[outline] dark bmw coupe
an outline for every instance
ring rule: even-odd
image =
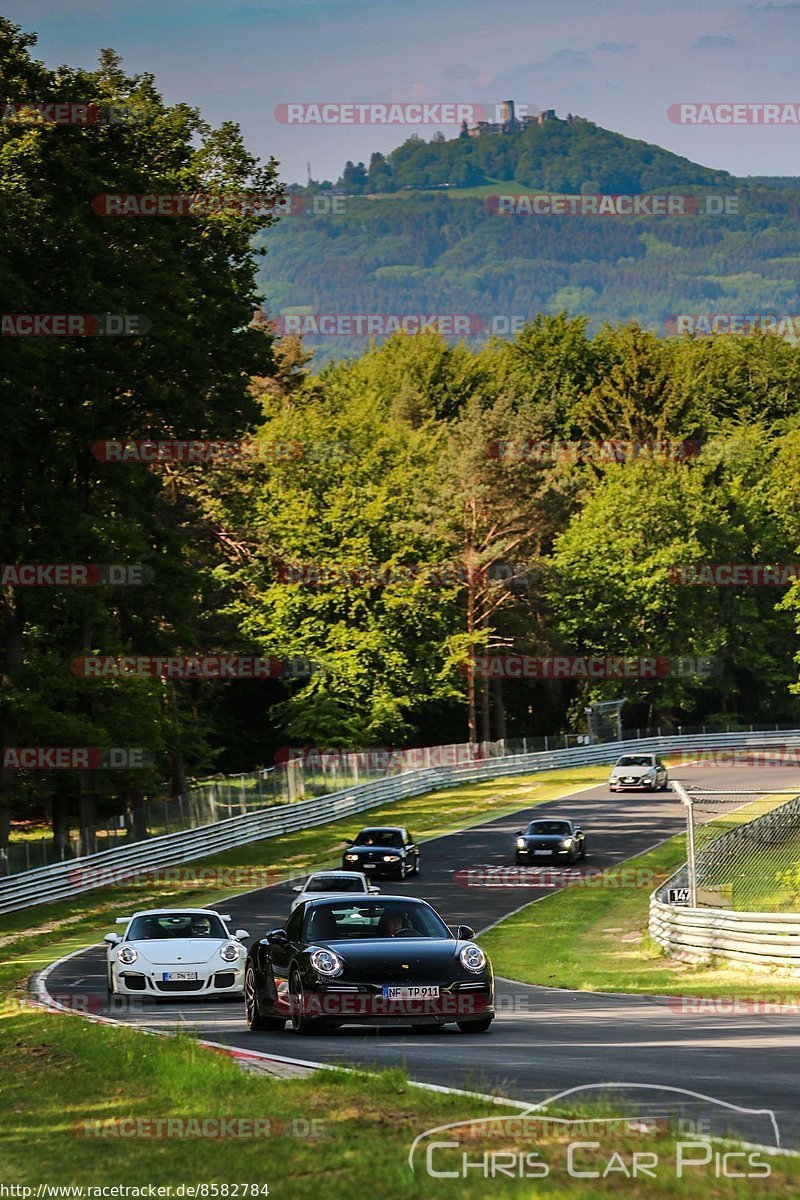
[[[422,900],[382,895],[378,897],[308,899],[296,908],[283,929],[274,929],[250,947],[245,967],[245,1013],[250,1031],[279,1030],[289,1019],[295,1032],[303,1034],[347,1024],[406,1024],[421,1031],[455,1022],[463,1033],[487,1032],[495,1015],[493,969],[483,950],[472,941],[473,929],[461,925],[452,932],[432,907]]]
[[[355,839],[347,840],[350,847],[343,855],[342,869],[361,871],[370,876],[380,876],[403,880],[407,874],[419,875],[420,866],[420,849],[409,832],[405,827],[368,827],[360,832]]]
[[[546,859],[562,860],[572,864],[578,859],[586,857],[586,840],[585,835],[575,822],[565,819],[538,819],[530,822],[526,830],[518,830],[516,837],[516,862],[520,863]]]

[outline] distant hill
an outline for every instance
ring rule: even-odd
[[[377,193],[397,191],[404,188],[471,187],[491,182],[515,180],[524,186],[554,192],[641,192],[692,185],[716,186],[729,183],[732,178],[727,172],[706,168],[654,145],[609,131],[583,118],[571,116],[566,120],[555,119],[511,133],[488,133],[475,137],[462,135],[454,139],[412,137],[386,156],[374,155],[364,177],[348,163],[340,181],[347,191]]]
[[[800,228],[797,179],[785,178],[743,180],[601,128],[580,118],[550,121],[517,133],[425,142],[413,137],[384,158],[373,154],[365,183],[354,165],[348,163],[349,195],[316,195],[320,188],[293,189],[307,213],[333,208],[333,214],[288,216],[261,237],[268,250],[260,274],[268,314],[468,314],[481,319],[470,323],[472,335],[513,332],[513,322],[562,309],[586,313],[594,324],[632,320],[669,333],[669,318],[682,313],[799,313],[800,305]],[[668,193],[692,196],[691,215],[608,216],[559,214],[499,216],[491,195],[525,191],[578,195]],[[334,336],[305,335],[318,363],[363,351],[367,337],[353,337],[345,319]]]

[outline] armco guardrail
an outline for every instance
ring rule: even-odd
[[[699,907],[668,903],[669,890],[689,887],[688,868],[685,864],[651,895],[649,925],[651,936],[672,957],[689,962],[704,962],[716,957],[746,963],[756,967],[800,967],[800,914],[742,911],[729,908]],[[782,813],[796,819],[800,796],[728,832],[713,842],[705,853],[732,859],[745,848],[754,845],[761,847],[782,836],[780,817]],[[698,857],[696,868],[698,886],[702,884],[704,873],[702,857]]]
[[[658,737],[489,759],[460,766],[420,769],[328,795],[226,820],[195,829],[169,834],[15,875],[0,881],[0,912],[8,912],[75,895],[140,872],[190,862],[236,846],[323,824],[383,804],[466,782],[583,765],[609,764],[628,751],[651,751],[664,754],[705,749],[728,749],[750,744],[782,744],[788,738],[800,737],[800,730],[781,732],[743,733]]]
[[[654,893],[650,905],[650,932],[655,941],[671,956],[687,962],[703,962],[716,957],[747,963],[753,966],[800,968],[800,914],[740,912],[727,909],[695,908],[665,903]]]

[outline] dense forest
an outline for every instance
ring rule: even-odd
[[[597,234],[588,223],[535,229],[442,200],[372,202],[343,228],[226,209],[165,221],[103,221],[90,204],[101,193],[278,193],[276,163],[256,164],[232,125],[213,131],[187,106],[166,107],[150,77],[129,78],[109,53],[97,71],[49,72],[31,56],[31,40],[0,20],[0,65],[12,100],[52,95],[131,108],[148,119],[64,130],[24,122],[0,127],[4,313],[141,313],[151,322],[146,337],[4,338],[0,364],[3,563],[141,564],[149,570],[142,587],[24,587],[4,576],[0,612],[0,722],[4,746],[145,746],[150,764],[135,772],[1,770],[0,845],[12,816],[49,810],[56,830],[159,792],[182,789],[187,777],[269,763],[279,745],[416,745],[582,729],[590,700],[626,698],[626,725],[796,721],[798,587],[687,587],[675,581],[676,564],[792,562],[800,547],[800,351],[775,336],[660,338],[633,320],[589,330],[586,317],[558,310],[532,316],[513,338],[451,344],[437,334],[399,335],[321,370],[299,337],[279,336],[261,309],[253,244],[268,251],[263,270],[273,289],[329,285],[341,312],[360,262],[363,307],[397,313],[424,288],[428,310],[469,311],[485,295],[512,313],[524,304],[523,278],[551,308],[577,262],[599,282],[607,269],[636,308],[635,288],[669,277],[691,308],[708,303],[702,263],[715,263],[718,292],[753,310],[771,286],[788,304],[795,295],[787,211],[734,231],[697,219],[644,236],[622,221]],[[305,678],[205,682],[154,678],[87,678],[70,668],[77,655],[191,655],[200,653],[304,656],[317,668]],[[487,679],[473,666],[483,654],[710,656],[720,665],[715,674],[598,680]],[[203,462],[113,462],[92,450],[107,439],[198,439],[247,443],[247,453]],[[532,235],[548,271],[532,277],[523,247]],[[332,243],[320,258],[311,244],[321,238]]]

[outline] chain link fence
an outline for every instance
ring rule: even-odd
[[[608,738],[568,732],[540,737],[518,738],[478,744],[457,744],[401,749],[328,750],[317,748],[300,748],[288,751],[286,759],[274,766],[236,775],[219,775],[192,783],[181,796],[126,807],[123,811],[94,826],[74,829],[66,845],[56,846],[50,833],[33,836],[13,833],[7,850],[0,849],[0,878],[162,834],[201,827],[231,817],[334,793],[419,768],[459,765],[508,756],[569,749],[605,742]],[[673,735],[688,736],[718,733],[774,733],[791,726],[730,724],[723,729],[716,726],[641,727],[621,730],[622,742]]]
[[[689,801],[687,820],[691,825],[687,868],[681,876],[670,881],[672,888],[691,885],[693,857],[696,906],[742,912],[791,913],[800,912],[800,796],[791,792],[760,793],[740,790],[706,792],[688,788]]]

